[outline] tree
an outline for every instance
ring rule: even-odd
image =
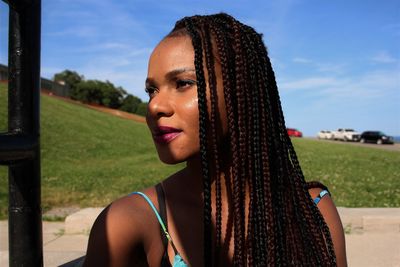
[[[84,81],[84,76],[77,73],[78,72],[72,71],[67,69],[59,73],[56,73],[53,78],[54,81],[59,83],[64,84],[70,87],[71,91],[74,91],[79,83],[82,81]]]
[[[126,93],[126,91],[121,87],[116,88],[111,82],[107,80],[104,84],[104,82],[99,82],[100,89],[102,93],[101,104],[108,107],[118,109],[116,108],[120,108],[121,104],[122,104],[123,98]]]
[[[81,101],[85,103],[92,103],[102,105],[108,107],[142,115],[146,115],[147,103],[143,103],[141,99],[133,95],[129,94],[121,87],[115,87],[114,84],[107,80],[105,82],[97,80],[85,80],[84,76],[79,74],[75,71],[72,71],[67,69],[59,73],[55,74],[53,80],[56,82],[64,84],[70,87],[70,98]]]
[[[136,114],[143,116],[146,116],[147,110],[147,102],[141,102],[141,104],[140,102],[136,111]]]
[[[102,94],[99,83],[100,83],[100,81],[94,80],[88,80],[86,81],[81,81],[73,91],[73,93],[71,97],[77,100],[79,100],[85,103],[92,103],[101,104]]]
[[[120,109],[121,110],[132,113],[136,113],[138,108],[139,104],[142,103],[141,99],[137,97],[130,94],[128,94],[123,100]]]
[[[82,81],[79,83],[74,91],[74,98],[83,102],[88,103],[93,103],[101,105],[112,108],[118,108],[121,106],[123,98],[126,93],[121,87],[116,88],[112,83],[108,81],[104,82],[97,80],[89,80],[85,81]]]

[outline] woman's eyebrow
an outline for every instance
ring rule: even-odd
[[[185,68],[185,67],[183,68],[175,69],[171,71],[168,72],[165,76],[168,81],[174,80],[177,75],[187,72],[194,72],[195,74],[195,69],[193,68]],[[156,83],[154,78],[150,77],[148,77],[147,79],[146,77],[145,84],[147,85],[151,85]]]
[[[149,86],[155,84],[155,80],[152,78],[146,78],[145,83],[146,86]]]
[[[184,68],[175,69],[171,71],[168,72],[165,76],[167,80],[173,80],[175,77],[176,76],[183,73],[188,72],[195,72],[195,69],[193,68],[188,68],[184,67]]]

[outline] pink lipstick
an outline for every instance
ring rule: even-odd
[[[170,142],[178,136],[182,131],[182,130],[171,127],[165,126],[159,126],[157,127],[156,127],[153,133],[153,137],[156,143],[162,144],[166,144]]]

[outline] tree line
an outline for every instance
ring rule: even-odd
[[[121,87],[117,87],[109,81],[91,80],[86,80],[83,75],[81,75],[75,71],[66,70],[55,74],[53,78],[54,81],[68,86],[70,89],[70,98],[85,103],[91,103],[100,105],[140,115],[145,116],[147,107],[147,103],[142,101],[141,99],[129,93]]]

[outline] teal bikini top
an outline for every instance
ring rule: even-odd
[[[173,261],[172,267],[188,267],[188,266],[182,258],[178,252],[167,229],[167,228],[162,219],[159,213],[154,205],[150,199],[144,193],[140,192],[134,192],[130,195],[135,194],[137,194],[142,196],[148,203],[154,212],[156,216],[167,239],[170,242],[175,254],[174,259],[174,263]]]
[[[174,259],[174,263],[173,261],[172,267],[188,267],[188,266],[182,258],[178,252],[167,229],[167,228],[158,211],[152,202],[148,197],[147,195],[141,192],[134,192],[130,195],[136,194],[141,195],[147,202],[150,206],[154,212],[165,236],[169,242],[170,242],[175,254]],[[325,195],[329,195],[329,192],[326,190],[322,190],[317,197],[313,200],[316,206],[319,202]]]

